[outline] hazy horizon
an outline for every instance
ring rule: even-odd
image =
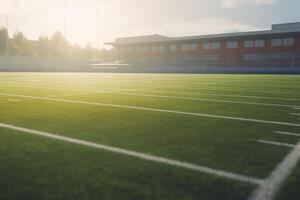
[[[0,26],[5,26],[5,14],[8,14],[8,26],[10,35],[17,31],[21,31],[30,39],[37,39],[41,34],[45,34],[49,36],[56,31],[64,32],[64,15],[66,18],[66,36],[70,42],[82,45],[90,43],[94,46],[101,47],[103,42],[108,42],[112,41],[117,37],[125,37],[138,35],[161,34],[168,36],[179,36],[227,32],[234,31],[242,31],[266,28],[275,23],[295,22],[300,20],[300,13],[296,11],[300,9],[300,2],[294,0],[212,0],[208,2],[203,0],[166,0],[162,2],[157,0],[147,1],[130,0],[124,1],[113,0],[109,1],[85,0],[64,1],[60,0],[0,0]]]

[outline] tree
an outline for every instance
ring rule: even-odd
[[[50,42],[51,44],[51,49],[52,57],[59,58],[68,58],[72,57],[70,49],[70,44],[68,42],[60,32],[56,32],[52,37]]]
[[[37,55],[40,57],[49,57],[51,54],[50,40],[49,40],[48,36],[44,35],[41,35],[38,41]]]
[[[6,29],[3,27],[1,27],[0,30],[0,55],[5,55],[7,53],[8,47],[8,34],[7,29]]]
[[[22,56],[26,53],[24,52],[25,50],[25,40],[26,40],[23,34],[24,33],[18,32],[17,31],[14,35],[10,45],[10,55],[18,56]]]
[[[38,40],[28,40],[22,32],[16,32],[11,40],[10,38],[9,40],[7,30],[4,28],[0,28],[0,55],[6,55],[8,51],[10,56],[34,56],[52,58],[64,58],[87,59],[99,58],[106,59],[110,59],[113,51],[102,50],[95,48],[88,44],[83,48],[78,45],[70,45],[66,38],[59,32],[54,33],[50,40],[47,35],[41,35]]]

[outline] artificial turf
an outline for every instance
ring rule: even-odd
[[[299,116],[289,114],[300,112],[294,108],[300,105],[300,76],[248,75],[184,75],[134,74],[18,73],[1,73],[0,78],[0,123],[5,123],[112,146],[186,162],[261,179],[265,179],[292,149],[287,147],[257,143],[261,139],[297,145],[299,138],[291,136],[275,134],[274,131],[286,131],[300,133]],[[208,174],[138,159],[68,143],[0,128],[0,199],[184,199],[247,199],[257,186]],[[277,196],[278,199],[300,199],[297,189],[300,165],[298,165]],[[196,116],[149,110],[134,109],[133,107],[166,110],[277,122],[293,124],[288,125],[200,116]],[[130,106],[130,108],[114,107],[105,105],[58,101],[54,99],[74,100],[83,102]],[[43,99],[10,96],[9,94],[38,97]]]

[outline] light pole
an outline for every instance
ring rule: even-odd
[[[67,3],[68,2],[64,1],[64,35],[65,39],[67,36],[66,33],[67,35],[66,31],[67,32],[66,28],[67,30],[67,15],[66,17],[67,9]]]
[[[96,38],[97,48],[100,48],[100,36],[99,33],[100,35],[99,26],[100,12],[99,8],[97,9],[96,20]]]
[[[5,28],[7,33],[6,38],[6,46],[5,55],[8,56],[9,54],[9,38],[8,23],[8,17],[7,8],[7,4],[4,4],[4,13],[3,13],[5,17]]]

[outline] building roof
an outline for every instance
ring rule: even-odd
[[[170,38],[162,35],[156,34],[153,35],[140,36],[130,37],[118,38],[116,39],[116,43],[138,43],[143,42],[141,43],[147,42],[145,43],[149,42],[162,41],[167,40]]]
[[[166,42],[185,41],[192,40],[209,39],[237,37],[253,36],[266,35],[274,34],[291,33],[295,33],[299,32],[300,34],[300,22],[295,22],[297,23],[274,24],[270,30],[250,31],[246,32],[224,33],[220,34],[202,35],[195,36],[175,37],[169,37],[161,35],[156,34],[154,35],[142,36],[130,37],[122,38],[118,38],[112,43],[107,43],[105,44],[114,45],[129,45],[149,43]]]

